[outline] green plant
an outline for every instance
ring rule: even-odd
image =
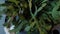
[[[15,32],[17,34],[21,31],[23,30],[28,32],[28,34],[31,34],[32,33],[35,34],[35,32],[36,30],[36,33],[41,34],[48,34],[47,30],[48,31],[52,30],[50,29],[55,25],[53,24],[58,24],[59,21],[57,23],[57,19],[58,21],[60,16],[60,14],[59,16],[60,12],[58,12],[58,10],[60,6],[60,0],[52,0],[54,1],[46,0],[7,0],[5,4],[7,8],[7,11],[5,12],[8,18],[7,22],[4,24],[6,26],[10,28],[11,25],[14,25],[15,26],[14,29],[10,30],[11,32]],[[16,19],[16,16],[18,16],[18,19]],[[33,33],[33,32],[34,32],[34,33]]]

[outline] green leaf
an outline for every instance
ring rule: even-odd
[[[22,23],[18,25],[18,27],[12,30],[9,31],[11,32],[17,32],[21,30],[24,24],[26,24],[26,21],[22,21],[24,22],[20,22]]]
[[[14,3],[17,5],[18,5],[19,1],[15,0],[7,0]]]
[[[40,12],[43,8],[44,7],[48,4],[44,3],[43,3],[41,7],[40,7],[35,11],[34,16],[36,16],[38,12]]]
[[[27,26],[27,28],[26,26],[24,30],[26,31],[30,31],[31,27],[29,26]]]
[[[30,26],[27,26],[25,29],[25,31],[30,31],[32,29],[30,28],[34,28],[32,27],[36,24],[36,20],[35,22],[31,22]]]
[[[53,8],[52,13],[52,15],[54,19],[58,19],[59,16],[58,11],[57,11],[60,5],[60,1],[56,3],[58,4]]]

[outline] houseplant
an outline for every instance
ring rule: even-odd
[[[59,20],[60,14],[59,15],[60,11],[59,9],[60,3],[59,5],[60,1],[60,0],[6,0],[5,5],[7,9],[8,10],[4,13],[8,16],[6,16],[6,21],[5,22],[7,23],[4,23],[4,27],[5,26],[8,28],[10,28],[10,32],[15,32],[13,33],[17,34],[22,31],[28,32],[26,33],[29,34],[47,34],[51,31],[54,26],[54,25],[59,24]],[[11,30],[11,26],[15,26],[12,28]],[[59,11],[59,12],[58,13],[58,11]]]

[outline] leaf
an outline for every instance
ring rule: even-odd
[[[21,30],[24,24],[26,24],[26,21],[22,21],[24,22],[20,22],[22,23],[18,25],[18,27],[12,30],[9,31],[11,32],[17,32]]]
[[[18,5],[19,1],[13,0],[7,0],[14,3],[17,5]]]
[[[32,5],[32,0],[29,0],[29,7],[31,11]]]
[[[39,11],[40,12],[43,8],[44,7],[48,4],[44,3],[43,3],[41,7],[38,7],[40,8],[36,10],[34,14],[35,17]]]
[[[27,28],[26,26],[24,30],[26,31],[30,31],[31,27],[29,26],[27,26]]]
[[[42,28],[40,32],[40,34],[47,34],[46,30]]]
[[[32,27],[37,23],[35,22],[31,22],[30,26],[27,26],[25,29],[25,31],[30,31],[32,29],[30,28],[34,28]]]
[[[49,0],[45,0],[43,1],[41,2],[43,3],[47,1]]]
[[[53,8],[52,13],[53,18],[56,19],[60,16],[58,16],[58,11],[57,11],[60,5],[60,1],[56,3],[58,4]]]
[[[43,3],[41,7],[39,9],[35,8],[36,10],[34,14],[32,14],[31,10],[30,12],[33,20],[34,17],[35,20],[35,16],[36,16],[38,12],[40,12],[43,8],[44,7],[48,4],[44,3]]]
[[[47,25],[44,27],[46,30],[50,30],[52,26],[51,25]]]

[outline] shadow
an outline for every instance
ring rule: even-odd
[[[55,34],[59,34],[59,31],[57,30],[53,30],[53,32],[51,33]]]

